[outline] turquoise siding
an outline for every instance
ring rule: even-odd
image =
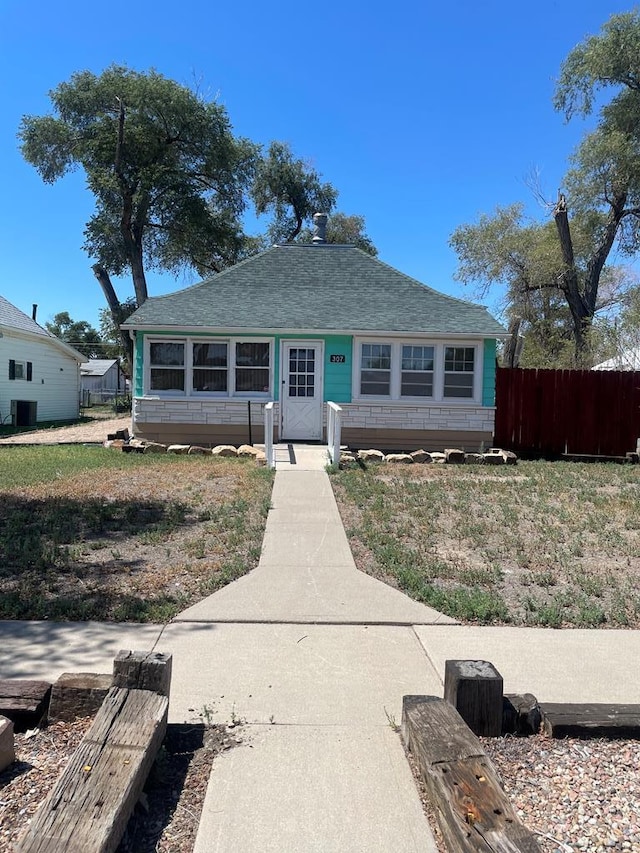
[[[134,350],[134,367],[135,387],[134,392],[135,396],[141,397],[143,394],[143,366],[144,344],[144,337],[142,333],[138,332],[135,337]]]
[[[352,336],[344,336],[306,335],[308,336],[292,335],[275,336],[274,347],[274,399],[278,401],[282,378],[280,372],[280,341],[285,340],[324,340],[324,401],[330,400],[338,403],[351,401],[352,379]],[[135,353],[135,396],[143,396],[143,371],[144,333],[138,332],[136,336]],[[163,330],[150,333],[153,338],[164,335],[175,337],[176,331]],[[345,362],[339,364],[330,362],[330,355],[345,355]],[[208,337],[228,337],[228,335],[214,335],[198,334],[197,338]],[[263,335],[243,334],[241,338],[266,337]]]
[[[482,405],[486,407],[491,407],[495,405],[496,356],[496,339],[484,339],[483,376]]]
[[[330,336],[325,339],[325,363],[324,386],[324,400],[338,403],[351,402],[352,394],[353,341],[351,336]],[[332,355],[345,355],[345,363],[331,363],[330,357]]]
[[[288,340],[324,340],[324,382],[323,401],[344,402],[351,402],[352,378],[352,336],[337,336],[307,335],[303,338],[299,335],[284,335],[276,337],[275,370],[276,382],[275,399],[278,399],[282,378],[280,374],[280,342]],[[330,355],[345,355],[345,363],[331,363]]]

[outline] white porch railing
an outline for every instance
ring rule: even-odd
[[[331,462],[335,465],[339,465],[340,461],[341,433],[341,427],[342,411],[341,407],[332,402],[327,402],[327,442],[328,452]]]
[[[273,401],[266,404],[264,408],[264,437],[266,461],[269,468],[275,468],[275,462],[273,442],[274,426],[274,403]]]

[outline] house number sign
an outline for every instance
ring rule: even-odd
[[[342,354],[331,354],[330,357],[330,363],[345,363],[346,359],[346,356]]]

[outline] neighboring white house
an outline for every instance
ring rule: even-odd
[[[54,336],[0,295],[0,424],[29,425],[37,422],[70,420],[79,416],[80,364],[86,358],[73,348]]]
[[[640,371],[640,349],[628,349],[621,352],[615,356],[593,367],[592,370]]]
[[[127,382],[117,359],[92,359],[82,363],[80,367],[82,398],[83,404],[87,405],[91,402],[110,401],[128,390]]]

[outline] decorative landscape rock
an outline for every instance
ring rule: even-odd
[[[168,446],[167,453],[182,454],[186,455],[189,451],[190,445],[178,444],[173,444]]]
[[[126,443],[123,439],[107,439],[103,444],[104,447],[110,449],[122,451]]]
[[[255,458],[256,464],[259,466],[266,466],[267,462],[266,458],[266,454],[262,451],[258,451],[258,453]]]
[[[381,462],[385,460],[385,455],[381,451],[373,449],[367,450],[359,450],[357,455],[361,460],[371,462]]]
[[[517,455],[511,451],[498,448],[489,448],[487,452],[484,455],[484,461],[488,464],[500,465],[501,464],[517,464]]]
[[[82,673],[63,673],[52,688],[48,717],[51,721],[71,722],[79,717],[92,715],[98,710],[111,686],[112,676],[108,674]]]
[[[163,453],[167,453],[167,447],[166,445],[154,442],[149,442],[144,444],[143,454]]]
[[[237,450],[238,457],[244,457],[257,458],[261,451],[252,445],[245,444],[240,446]]]
[[[444,453],[438,452],[433,452],[430,454],[433,463],[444,464],[446,461],[446,457]]]
[[[341,451],[340,457],[339,468],[344,469],[351,468],[357,466],[357,462],[356,458],[354,454],[347,451]]]
[[[479,453],[466,453],[465,456],[465,464],[484,464],[484,459],[483,454]]]
[[[389,454],[385,457],[386,463],[397,464],[413,464],[414,460],[412,456],[408,454]]]
[[[15,761],[14,730],[14,725],[12,721],[5,717],[0,717],[0,773]]]
[[[457,449],[444,449],[445,460],[447,464],[464,464],[465,460],[465,455],[464,451]]]
[[[238,453],[237,449],[231,445],[219,445],[215,447],[211,451],[213,456],[230,457],[237,457]]]
[[[189,447],[188,454],[186,455],[210,455],[211,451],[207,448],[202,447],[193,445]]]
[[[410,454],[413,459],[415,463],[424,464],[428,464],[432,462],[431,454],[421,449],[415,451]]]

